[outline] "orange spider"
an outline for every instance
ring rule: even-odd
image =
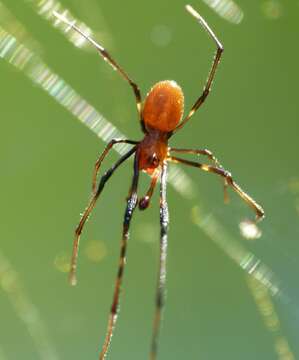
[[[127,200],[127,204],[124,219],[118,272],[117,276],[109,319],[107,333],[99,358],[103,360],[107,353],[117,318],[120,290],[124,271],[127,243],[129,235],[129,227],[134,210],[138,203],[140,211],[146,209],[149,205],[156,183],[160,178],[160,223],[161,227],[160,244],[160,260],[156,299],[156,310],[155,314],[150,359],[156,359],[158,335],[162,309],[164,300],[164,294],[166,275],[167,236],[169,218],[166,197],[167,163],[171,162],[180,163],[198,168],[204,171],[214,173],[223,177],[225,193],[227,186],[231,186],[256,213],[257,220],[262,219],[265,211],[246,193],[233,180],[231,174],[220,165],[214,155],[208,149],[181,149],[169,147],[168,141],[178,130],[182,128],[196,111],[203,103],[209,94],[212,82],[223,51],[223,46],[205,21],[191,6],[187,4],[186,9],[200,24],[207,32],[216,44],[217,50],[208,78],[202,93],[196,101],[189,112],[182,120],[184,104],[184,96],[182,90],[175,81],[162,81],[155,84],[147,95],[142,107],[141,95],[138,86],[116,62],[104,48],[59,14],[55,13],[56,17],[67,24],[90,42],[100,54],[131,86],[135,95],[138,113],[144,137],[140,142],[124,139],[114,139],[110,141],[95,164],[92,186],[93,194],[88,206],[82,216],[79,224],[76,229],[69,280],[72,285],[76,285],[76,274],[79,239],[85,223],[96,203],[106,183],[118,167],[134,153],[134,171],[132,183]],[[114,145],[120,143],[125,143],[133,145],[132,149],[120,158],[101,178],[97,185],[97,175],[103,160]],[[140,169],[151,176],[151,183],[146,195],[138,200],[137,189]],[[183,159],[171,155],[174,153],[198,154],[207,156],[215,165],[210,165]]]

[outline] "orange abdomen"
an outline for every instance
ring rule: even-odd
[[[143,110],[143,118],[145,126],[164,132],[169,132],[175,129],[179,122],[183,114],[184,102],[184,96],[180,87],[173,81],[161,81],[154,85],[146,97]]]

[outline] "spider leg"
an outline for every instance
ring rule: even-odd
[[[187,149],[173,148],[169,148],[169,151],[172,152],[182,153],[189,154],[203,155],[208,157],[217,167],[222,167],[222,166],[214,155],[210,150],[206,149]]]
[[[175,129],[174,132],[175,132],[182,128],[185,124],[192,116],[203,103],[209,94],[213,80],[215,76],[216,71],[220,61],[220,59],[224,49],[222,45],[218,39],[205,20],[201,16],[198,12],[196,12],[190,5],[186,5],[186,9],[200,24],[208,33],[215,43],[216,43],[217,49],[207,81],[204,87],[202,95],[198,98],[187,115]]]
[[[185,149],[173,148],[169,148],[170,153],[171,152],[175,152],[189,154],[203,155],[208,157],[215,165],[216,167],[223,168],[223,167],[211,151],[207,149]],[[227,190],[228,184],[226,179],[224,179],[224,202],[227,203],[229,202],[229,196]]]
[[[165,161],[162,168],[161,178],[160,195],[160,259],[156,295],[156,307],[154,319],[152,340],[150,356],[150,360],[155,360],[157,356],[158,342],[158,338],[160,327],[162,311],[163,310],[165,293],[166,273],[167,244],[167,239],[169,220],[169,215],[167,202],[166,197],[167,173],[167,162]]]
[[[180,163],[194,167],[199,168],[204,171],[214,173],[223,177],[229,187],[230,185],[236,193],[255,211],[257,220],[261,220],[264,216],[264,211],[262,207],[252,198],[244,191],[241,188],[233,179],[229,172],[222,168],[196,162],[191,161],[175,157],[169,156],[168,160],[176,163]]]
[[[139,200],[139,209],[141,210],[145,210],[149,206],[155,187],[157,183],[158,178],[160,174],[160,169],[157,169],[152,176],[150,186],[145,196]]]
[[[99,44],[86,34],[73,23],[71,22],[62,15],[54,11],[53,13],[55,17],[69,26],[74,30],[80,34],[88,41],[92,44],[103,58],[106,61],[111,65],[113,69],[117,70],[119,73],[129,84],[132,87],[136,101],[137,109],[139,116],[141,122],[142,122],[141,103],[141,94],[138,86],[128,75],[118,64],[111,56],[106,50],[106,49]]]
[[[115,144],[123,143],[135,145],[139,142],[125,139],[112,139],[106,146],[104,150],[96,162],[94,168],[92,183],[92,189],[93,193],[96,193],[96,185],[97,175],[103,160]]]
[[[76,276],[77,262],[79,246],[80,236],[82,232],[84,226],[96,203],[96,202],[100,195],[106,183],[112,175],[116,169],[136,151],[136,146],[130,150],[124,155],[108,170],[105,173],[102,177],[99,183],[97,191],[93,194],[91,199],[81,218],[79,223],[75,231],[75,236],[73,245],[73,249],[71,261],[71,266],[69,276],[69,280],[71,285],[76,285],[77,281]]]
[[[134,165],[134,173],[132,183],[127,201],[123,224],[123,229],[121,245],[120,253],[119,264],[115,285],[113,299],[109,316],[106,336],[104,342],[99,358],[101,360],[105,359],[111,340],[115,326],[117,318],[119,303],[119,298],[123,276],[126,259],[127,242],[129,238],[129,228],[133,213],[136,207],[137,203],[137,190],[139,175],[139,170],[138,165],[139,159],[138,152],[135,156]]]

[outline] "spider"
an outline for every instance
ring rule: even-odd
[[[156,307],[154,319],[152,340],[150,354],[150,359],[153,360],[157,358],[158,338],[162,310],[164,303],[164,297],[166,274],[167,237],[169,221],[169,216],[166,198],[167,166],[169,162],[182,164],[197,168],[221,176],[224,180],[224,194],[227,201],[227,187],[229,186],[256,212],[256,222],[264,217],[264,209],[245,192],[241,188],[233,179],[230,173],[223,168],[211,151],[204,149],[183,149],[168,147],[168,141],[178,130],[182,129],[197,110],[204,102],[210,93],[211,87],[223,50],[223,46],[201,15],[189,5],[186,5],[186,9],[208,33],[212,40],[216,43],[217,49],[207,80],[202,93],[196,101],[189,112],[183,119],[184,96],[181,87],[174,81],[160,81],[151,88],[142,105],[141,93],[137,85],[118,64],[103,47],[59,14],[53,13],[56,17],[80,34],[93,45],[102,57],[128,82],[132,89],[135,97],[139,119],[144,136],[141,141],[134,141],[126,139],[114,139],[109,142],[95,164],[92,182],[92,197],[80,220],[75,232],[69,280],[72,285],[77,284],[76,275],[79,240],[84,226],[107,182],[121,164],[134,155],[133,176],[132,182],[127,199],[127,203],[124,218],[119,263],[110,313],[108,321],[107,333],[99,357],[102,360],[106,357],[117,318],[119,303],[119,297],[123,278],[127,246],[129,235],[129,229],[133,213],[137,206],[141,211],[149,207],[152,196],[158,180],[160,180],[160,257],[158,278],[156,294]],[[132,148],[108,169],[97,184],[97,176],[104,159],[114,145],[121,143],[131,144]],[[146,194],[138,200],[137,191],[140,170],[146,172],[151,178],[150,186]],[[172,155],[174,153],[203,155],[208,157],[213,165],[188,160]]]

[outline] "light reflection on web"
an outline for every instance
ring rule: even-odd
[[[206,4],[212,9],[220,16],[226,20],[234,24],[239,24],[243,20],[244,14],[242,10],[239,5],[238,5],[232,0],[201,0]]]
[[[287,339],[283,333],[280,320],[276,311],[275,306],[271,298],[270,293],[267,286],[263,285],[260,281],[255,278],[251,276],[247,276],[247,281],[248,287],[254,299],[260,314],[266,327],[273,337],[274,345],[274,350],[277,355],[277,359],[282,360],[296,360],[291,350]]]
[[[42,61],[40,57],[30,50],[25,46],[17,41],[15,37],[0,27],[0,58],[2,58],[18,69],[24,72],[33,82],[41,87],[60,104],[68,110],[77,118],[86,125],[104,141],[107,142],[114,138],[124,137],[122,133],[99,113],[70,86],[60,77],[56,74]],[[125,153],[128,149],[128,144],[122,144],[117,149],[120,154]]]
[[[84,22],[76,20],[72,13],[62,5],[59,1],[55,0],[27,0],[27,3],[30,4],[37,13],[39,15],[47,20],[49,20],[57,27],[62,31],[65,30],[59,26],[55,19],[53,15],[53,11],[59,12],[68,17],[72,22],[76,22],[79,27],[88,35],[92,35],[92,31]],[[74,32],[70,33],[67,33],[67,39],[77,47],[82,47],[86,44],[86,40],[78,34]]]
[[[57,360],[58,356],[55,349],[51,343],[44,323],[40,315],[36,306],[31,301],[26,293],[18,273],[15,271],[10,263],[0,251],[0,288],[6,293],[18,316],[24,323],[33,341],[41,360]],[[2,356],[0,348],[0,359],[6,359]],[[18,342],[14,345],[18,347]]]
[[[228,232],[225,228],[213,215],[203,211],[199,206],[195,206],[192,210],[191,214],[192,222],[196,225],[211,239],[236,263],[248,274],[252,276],[268,288],[272,295],[274,296],[280,293],[280,284],[271,269],[264,264],[261,260],[248,250],[237,240],[230,234]]]
[[[82,48],[86,50],[92,50],[92,48],[88,46],[84,46],[88,43],[86,39],[75,32],[68,32],[69,29],[64,26],[53,16],[53,12],[57,12],[68,18],[71,22],[77,25],[85,33],[90,36],[94,36],[95,32],[82,21],[76,18],[69,9],[68,9],[62,4],[57,0],[26,0],[26,1],[38,15],[51,23],[54,27],[59,29],[66,37],[71,43],[77,47]],[[101,30],[97,32],[100,36],[102,40],[105,40],[106,45],[108,42],[111,49],[111,38],[109,33],[107,30],[107,25],[105,19],[101,14],[100,10],[97,6],[96,10],[97,22],[101,27]],[[77,5],[77,10],[80,5],[80,1]],[[92,4],[89,4],[89,11]],[[84,8],[82,6],[82,11]]]
[[[198,205],[192,209],[191,216],[193,223],[199,227],[209,238],[221,248],[225,254],[241,267],[247,274],[246,280],[250,291],[256,303],[258,310],[263,318],[267,329],[273,336],[273,347],[280,360],[295,360],[294,356],[290,348],[286,335],[284,335],[283,330],[280,325],[280,321],[273,302],[271,296],[281,299],[285,306],[289,306],[295,316],[298,318],[298,312],[296,304],[289,297],[282,287],[281,283],[272,270],[255,255],[249,251],[236,239],[230,234],[214,216],[203,211]]]

